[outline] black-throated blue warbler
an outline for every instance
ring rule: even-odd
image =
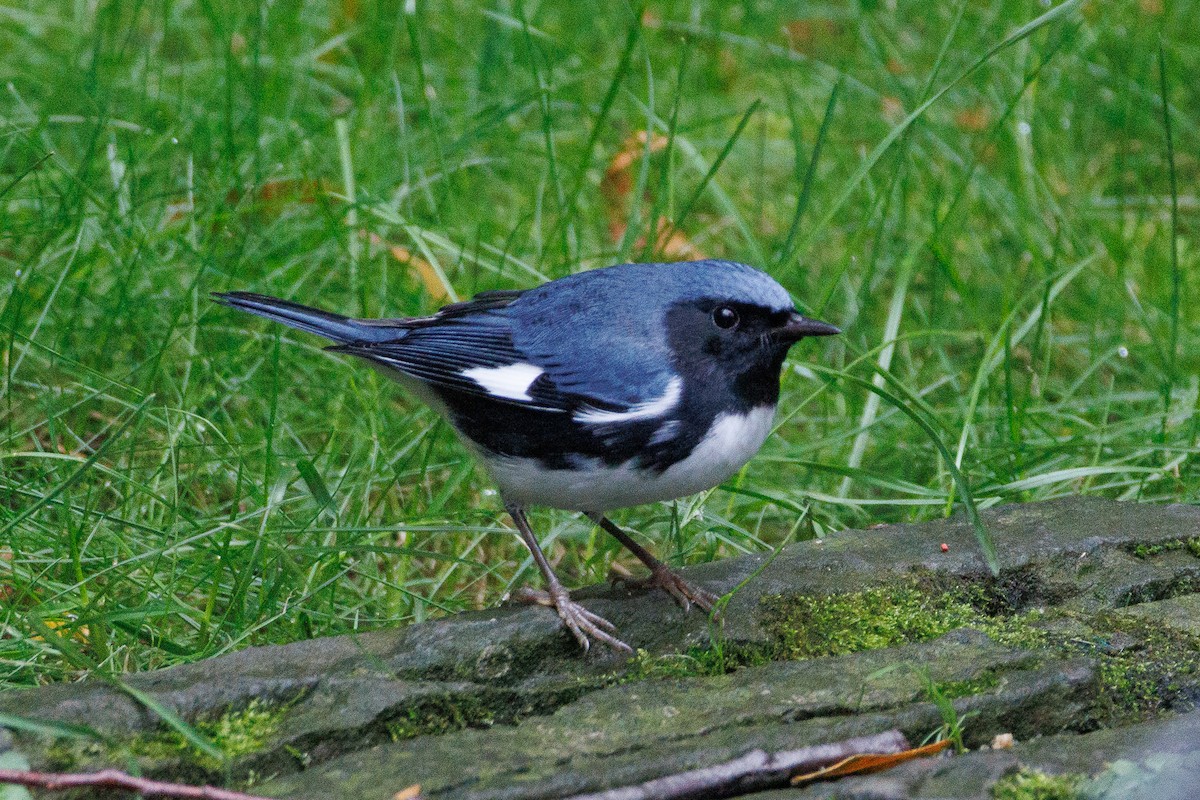
[[[525,515],[530,505],[581,511],[630,550],[652,571],[646,583],[666,590],[686,608],[692,603],[711,611],[716,596],[687,583],[603,515],[613,509],[678,498],[709,489],[736,473],[758,450],[771,430],[779,392],[781,368],[789,348],[803,338],[839,333],[835,326],[801,316],[784,288],[764,272],[737,262],[709,260],[663,264],[627,264],[577,273],[528,290],[491,291],[445,307],[430,317],[391,319],[354,319],[263,295],[241,292],[217,294],[218,302],[333,340],[330,350],[360,357],[381,367],[446,417],[496,482],[505,505],[546,581],[546,591],[522,589],[521,598],[553,607],[585,651],[592,637],[618,650],[629,650],[610,623],[572,600],[546,559]]]

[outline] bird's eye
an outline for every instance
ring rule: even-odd
[[[719,306],[713,312],[713,316],[714,324],[719,328],[727,330],[735,327],[739,321],[739,316],[735,309],[728,306]]]

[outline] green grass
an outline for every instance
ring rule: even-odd
[[[649,230],[665,216],[702,252],[768,268],[810,313],[844,327],[843,337],[802,343],[788,363],[778,433],[727,489],[618,515],[674,563],[704,561],[857,525],[942,517],[964,500],[950,467],[958,466],[978,507],[1082,493],[1145,501],[1200,502],[1196,221],[1200,110],[1196,2],[1084,3],[997,51],[1012,33],[1049,10],[1042,3],[882,4],[656,3],[643,15],[617,4],[531,3],[277,2],[243,13],[187,0],[7,3],[0,11],[0,367],[0,687],[21,686],[192,661],[242,647],[397,624],[490,604],[536,574],[490,487],[446,425],[378,373],[321,353],[320,342],[210,304],[209,291],[247,288],[359,314],[413,315],[432,311],[442,276],[458,298],[485,289],[523,287],[588,267],[656,258]],[[567,583],[598,582],[624,553],[574,515],[539,510],[533,519]],[[635,158],[621,212],[630,225],[613,239],[601,177],[626,138],[648,127],[667,138],[666,148]],[[431,261],[427,280],[358,233],[360,229]]]

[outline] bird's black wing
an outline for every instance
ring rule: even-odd
[[[355,319],[277,298],[245,292],[215,294],[216,301],[335,341],[330,350],[362,357],[440,390],[540,411],[581,413],[596,425],[610,418],[589,416],[588,412],[624,413],[636,409],[643,417],[668,385],[668,376],[660,375],[663,358],[649,346],[655,338],[631,317],[616,322],[590,319],[588,310],[575,307],[533,308],[521,312],[511,305],[528,291],[504,290],[481,293],[467,301],[447,305],[431,316],[413,318]],[[607,352],[615,337],[626,340],[619,360]],[[605,328],[605,335],[595,336],[597,328]]]
[[[515,347],[511,330],[512,320],[503,310],[523,292],[517,291],[483,292],[468,301],[447,305],[434,315],[419,318],[357,321],[377,329],[384,328],[395,332],[395,337],[384,340],[352,341],[329,347],[332,351],[354,355],[396,370],[440,390],[448,390],[541,411],[567,412],[580,405],[581,399],[559,392],[543,365],[534,362]]]

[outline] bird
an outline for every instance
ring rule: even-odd
[[[576,602],[552,569],[530,524],[526,510],[536,506],[580,512],[620,542],[650,570],[642,585],[665,590],[686,610],[693,605],[711,613],[718,596],[688,582],[607,517],[612,510],[686,497],[714,487],[738,472],[755,455],[772,430],[784,360],[791,346],[805,338],[839,334],[838,327],[800,314],[787,290],[766,272],[736,261],[711,260],[623,264],[581,271],[526,289],[485,291],[427,316],[385,319],[359,319],[244,290],[213,294],[215,302],[329,339],[328,351],[362,359],[389,375],[446,418],[498,487],[500,499],[543,577],[545,589],[522,588],[513,599],[553,608],[585,653],[594,639],[617,651],[633,652],[612,623]]]

